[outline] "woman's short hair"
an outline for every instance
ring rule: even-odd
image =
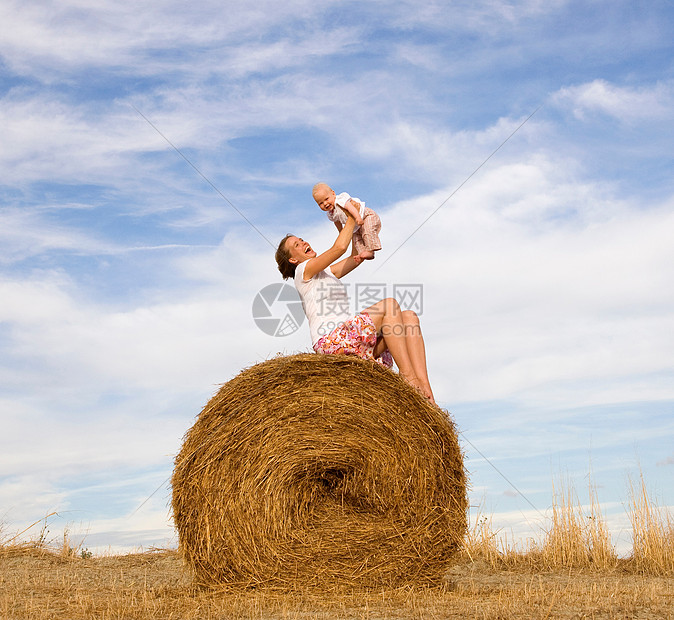
[[[294,235],[288,233],[280,242],[275,254],[275,257],[279,271],[285,280],[286,279],[294,277],[297,265],[289,261],[290,255],[286,247],[287,240]]]

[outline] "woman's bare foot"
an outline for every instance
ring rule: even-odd
[[[430,387],[428,387],[422,391],[425,396],[432,404],[437,406],[437,404],[435,400],[431,390],[430,391]]]
[[[401,374],[401,376],[427,399],[434,405],[437,405],[432,392],[430,385],[425,385],[418,379],[416,375],[412,375],[406,376]]]
[[[401,372],[401,376],[413,387],[423,395],[423,396],[432,400],[432,394],[430,397],[427,392],[427,391],[416,375],[403,375]]]

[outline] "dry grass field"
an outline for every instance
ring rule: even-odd
[[[0,555],[0,616],[4,619],[160,619],[298,618],[348,619],[355,618],[617,618],[674,618],[674,584],[671,576],[641,572],[628,562],[613,568],[545,568],[525,558],[495,567],[484,559],[471,560],[464,554],[449,571],[445,583],[433,588],[370,592],[285,592],[225,589],[206,589],[195,586],[176,552],[170,551],[87,559],[46,550],[23,546],[5,548]]]
[[[191,620],[246,618],[263,620],[275,618],[298,619],[516,618],[613,619],[674,618],[674,524],[669,516],[651,503],[643,486],[633,490],[629,510],[633,531],[633,549],[630,558],[618,558],[611,545],[609,535],[596,503],[583,510],[570,492],[560,494],[556,499],[549,531],[540,543],[531,542],[526,549],[502,548],[487,519],[479,518],[467,536],[462,550],[449,567],[443,582],[432,588],[407,588],[379,591],[342,591],[338,586],[316,590],[284,592],[280,590],[200,587],[185,568],[177,551],[169,550],[109,557],[89,557],[88,553],[70,547],[66,538],[59,548],[36,542],[20,542],[6,537],[0,548],[0,617],[4,620],[45,619],[170,619]]]

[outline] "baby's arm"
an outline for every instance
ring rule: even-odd
[[[349,199],[342,208],[352,215],[355,220],[356,224],[360,226],[363,224],[363,220],[360,216],[359,210],[360,208],[360,204],[352,199]]]

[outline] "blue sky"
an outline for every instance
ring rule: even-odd
[[[566,479],[585,501],[590,473],[618,544],[624,547],[629,481],[643,472],[649,491],[662,506],[674,506],[674,249],[674,6],[666,1],[377,2],[153,2],[2,2],[0,6],[0,396],[0,522],[10,535],[52,512],[50,531],[68,530],[95,551],[174,544],[167,480],[183,436],[210,395],[242,369],[274,355],[309,349],[308,327],[282,338],[266,335],[253,321],[251,309],[257,291],[279,280],[271,247],[288,231],[302,236],[319,249],[330,245],[335,230],[311,200],[311,188],[319,179],[361,198],[381,214],[383,250],[350,277],[349,284],[421,284],[430,376],[438,401],[452,412],[463,436],[472,484],[471,504],[482,507],[505,534],[521,540],[536,532],[549,512],[553,484]]]

